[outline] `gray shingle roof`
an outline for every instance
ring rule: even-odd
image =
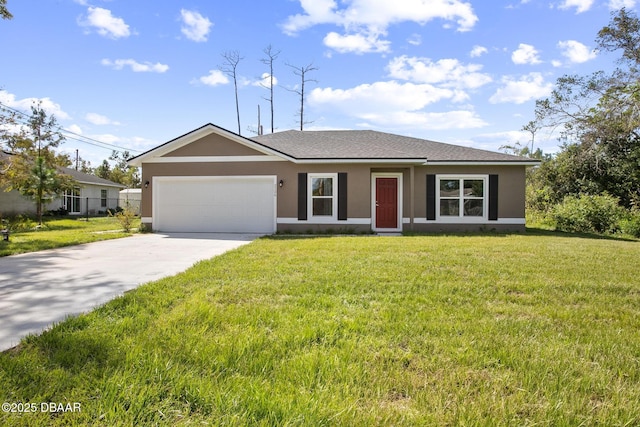
[[[306,159],[370,159],[374,160],[393,159],[426,159],[429,163],[438,162],[514,162],[531,163],[532,159],[500,153],[392,134],[370,130],[297,131],[290,130],[271,134],[257,136],[250,139],[260,144],[299,160]]]
[[[109,180],[98,177],[94,175],[88,174],[69,168],[61,167],[60,170],[65,174],[69,175],[73,178],[80,183],[87,184],[116,187],[122,188],[126,188],[126,186]]]

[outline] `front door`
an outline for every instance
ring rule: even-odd
[[[394,177],[375,177],[375,219],[376,217],[375,225],[376,229],[396,229],[398,226],[398,178]]]

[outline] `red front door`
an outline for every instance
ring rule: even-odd
[[[376,223],[375,225],[377,229],[385,228],[396,229],[398,226],[398,210],[397,201],[398,179],[394,177],[390,178],[385,177],[385,178],[380,177],[376,179]]]

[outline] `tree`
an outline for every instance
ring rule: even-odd
[[[270,91],[270,95],[269,98],[264,98],[270,103],[271,119],[271,133],[275,132],[274,131],[274,65],[273,67],[274,62],[278,57],[280,53],[279,49],[278,51],[274,50],[272,46],[268,45],[262,52],[267,56],[260,61],[269,67],[269,86],[261,85]]]
[[[75,181],[69,176],[62,173],[58,167],[68,165],[69,160],[68,156],[55,154],[54,149],[64,142],[64,136],[59,132],[56,118],[52,115],[48,116],[39,104],[31,107],[32,113],[26,120],[26,124],[16,133],[4,133],[4,138],[10,155],[0,178],[6,191],[17,190],[22,194],[34,200],[36,204],[36,212],[39,224],[42,224],[43,205],[55,197],[74,187]]]
[[[139,188],[141,183],[139,168],[130,166],[126,163],[132,156],[129,151],[119,152],[114,150],[108,160],[107,159],[103,160],[102,164],[95,169],[95,175],[101,178],[113,181],[124,185],[128,188]],[[116,162],[112,165],[109,161]]]
[[[96,167],[94,172],[97,177],[104,179],[111,180],[111,167],[109,161],[105,159],[98,167]]]
[[[600,50],[612,52],[622,50],[622,55],[617,61],[620,66],[610,74],[600,71],[587,76],[570,75],[559,78],[551,97],[536,102],[536,118],[538,125],[560,129],[561,151],[547,167],[548,178],[547,185],[554,200],[570,194],[595,194],[606,192],[618,197],[625,207],[640,206],[640,22],[636,16],[623,8],[612,16],[610,24],[599,31],[596,41]]]
[[[111,175],[111,180],[115,182],[120,183],[127,186],[127,188],[140,188],[141,180],[139,168],[127,165],[127,161],[134,156],[129,151],[119,152],[114,150],[109,158],[111,160],[115,162]]]
[[[305,124],[309,123],[304,121],[304,107],[306,98],[305,89],[305,85],[309,82],[318,82],[315,80],[307,78],[307,73],[318,70],[318,68],[314,67],[312,63],[308,64],[310,65],[297,67],[290,64],[285,64],[292,68],[295,75],[300,77],[301,81],[299,88],[287,89],[299,95],[300,97],[299,121],[300,125],[300,130],[302,131]]]
[[[219,70],[228,76],[232,78],[234,83],[235,97],[237,119],[238,129],[238,134],[241,134],[240,114],[239,107],[238,88],[238,84],[237,77],[238,79],[237,69],[239,62],[244,58],[240,56],[239,51],[226,51],[221,54],[225,62],[219,66]]]
[[[11,19],[14,17],[13,16],[8,10],[6,6],[6,0],[0,0],[0,17],[2,17],[4,19]]]

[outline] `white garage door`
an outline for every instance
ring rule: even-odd
[[[276,178],[272,176],[244,176],[240,177],[155,177],[153,183],[153,230],[169,232],[234,232],[271,233],[275,232],[276,200]]]

